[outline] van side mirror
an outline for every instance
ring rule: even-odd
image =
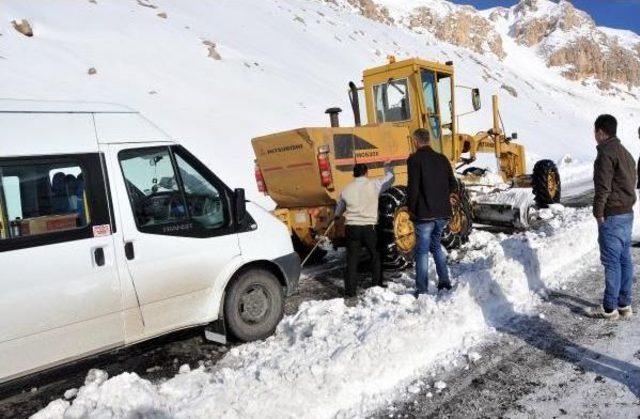
[[[472,103],[474,111],[477,111],[481,109],[481,105],[480,90],[477,88],[473,88],[472,91]]]
[[[234,191],[234,213],[236,224],[240,225],[244,225],[246,221],[246,217],[247,213],[246,206],[245,190],[242,188],[236,188]]]

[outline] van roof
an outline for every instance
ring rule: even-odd
[[[14,99],[0,98],[0,113],[138,113],[138,112],[126,106],[112,103],[96,102],[72,101],[38,100]]]
[[[110,103],[0,99],[0,157],[97,152],[100,144],[125,143],[173,142],[169,135],[138,112],[125,106]]]

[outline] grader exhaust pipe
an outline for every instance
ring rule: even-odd
[[[352,80],[349,84],[349,97],[354,117],[354,122],[355,126],[361,126],[360,105],[359,106],[358,88]]]
[[[324,112],[329,115],[330,119],[330,123],[331,127],[338,127],[340,126],[339,121],[339,113],[342,112],[341,108],[335,107],[331,107],[333,108],[329,108]]]

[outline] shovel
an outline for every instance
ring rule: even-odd
[[[300,267],[304,267],[304,266],[309,259],[313,253],[318,247],[323,240],[327,237],[327,235],[334,226],[335,222],[335,218],[329,225],[325,231],[323,235],[320,236],[320,238],[302,262]]]

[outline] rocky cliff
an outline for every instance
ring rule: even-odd
[[[513,40],[517,47],[531,49],[544,60],[549,67],[557,67],[563,76],[572,80],[595,80],[600,88],[608,90],[614,82],[627,89],[640,86],[640,35],[631,32],[598,27],[592,17],[585,12],[577,9],[567,0],[522,0],[511,8],[501,7],[480,11],[471,6],[458,5],[445,0],[321,0],[339,7],[349,8],[373,20],[389,25],[401,26],[415,32],[428,34],[437,40],[460,46],[481,54],[492,54],[503,61],[509,54],[505,47],[506,39]]]

